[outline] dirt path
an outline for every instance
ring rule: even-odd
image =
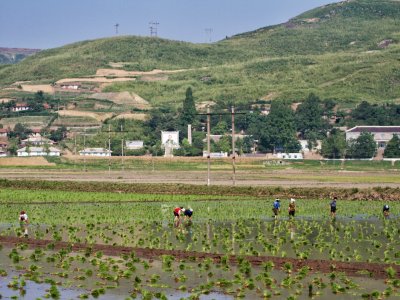
[[[97,244],[90,245],[81,243],[58,242],[49,240],[39,240],[28,238],[23,238],[4,236],[0,236],[0,244],[11,246],[23,243],[28,245],[31,248],[44,248],[53,243],[55,251],[65,248],[74,251],[87,251],[89,248],[91,252],[96,252],[100,251],[107,255],[117,256],[134,252],[137,256],[148,259],[157,259],[163,255],[170,255],[174,256],[176,260],[189,259],[203,260],[209,258],[217,263],[221,262],[224,255],[218,254],[189,251],[156,249],[128,247]],[[254,266],[259,266],[266,262],[273,261],[275,269],[282,270],[285,264],[289,262],[293,265],[293,270],[297,271],[303,267],[309,267],[312,272],[316,272],[329,273],[333,271],[343,272],[350,276],[367,276],[379,279],[387,278],[386,269],[391,266],[400,274],[400,266],[387,264],[359,262],[343,262],[327,260],[323,260],[284,258],[268,256],[243,256]],[[237,264],[238,258],[236,255],[228,255],[229,264]]]
[[[101,171],[90,171],[84,172],[81,165],[77,164],[76,170],[71,169],[69,170],[0,169],[0,178],[9,179],[28,179],[58,181],[78,181],[87,182],[91,181],[104,182],[135,183],[175,183],[205,185],[207,184],[207,171],[183,171],[145,170],[138,168],[121,170]],[[400,181],[396,181],[386,180],[385,173],[373,172],[353,172],[343,173],[335,172],[339,176],[328,181],[325,176],[330,176],[334,172],[320,173],[314,173],[311,177],[309,172],[300,172],[296,169],[291,172],[285,170],[281,172],[274,171],[270,172],[241,171],[236,173],[235,186],[261,186],[270,187],[272,186],[308,188],[314,187],[341,188],[353,188],[366,189],[374,187],[385,187],[400,188]],[[232,175],[230,170],[212,170],[210,180],[211,185],[233,185]],[[368,178],[363,181],[363,177]],[[373,181],[368,180],[372,177]]]

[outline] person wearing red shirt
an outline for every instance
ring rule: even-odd
[[[174,214],[174,223],[175,227],[178,227],[180,224],[180,215],[186,210],[182,207],[176,207],[173,212]]]

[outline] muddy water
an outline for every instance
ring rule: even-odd
[[[129,223],[112,225],[100,224],[65,226],[52,226],[31,224],[29,228],[30,237],[68,241],[140,247],[175,250],[187,250],[203,252],[251,255],[265,255],[298,258],[329,259],[344,261],[360,261],[383,262],[397,261],[400,251],[400,242],[397,237],[400,219],[394,219],[384,222],[377,218],[366,218],[366,216],[359,216],[352,218],[346,218],[342,217],[335,220],[328,219],[322,220],[310,218],[298,218],[291,220],[281,218],[277,220],[265,218],[261,219],[240,220],[235,222],[224,222],[201,220],[196,219],[192,222],[185,222],[176,229],[170,221],[150,222],[133,220]],[[20,236],[21,232],[17,224],[0,224],[0,235]]]
[[[172,262],[169,269],[159,260],[136,260],[131,278],[120,277],[118,281],[103,278],[100,274],[105,273],[112,277],[116,274],[127,271],[126,261],[116,257],[98,256],[84,257],[82,253],[65,254],[61,260],[58,252],[44,251],[38,262],[33,262],[31,257],[34,252],[30,250],[18,250],[21,260],[17,263],[9,258],[10,248],[3,248],[0,252],[0,269],[7,271],[8,275],[0,278],[0,294],[5,300],[15,296],[25,299],[43,298],[48,292],[50,285],[46,283],[36,283],[27,279],[23,296],[20,289],[14,290],[6,286],[9,282],[23,278],[33,266],[38,266],[38,279],[42,282],[49,278],[57,282],[57,288],[61,294],[60,299],[75,299],[81,295],[89,295],[94,289],[104,288],[105,294],[99,295],[98,299],[124,299],[134,293],[137,299],[142,299],[144,295],[134,289],[135,282],[141,281],[137,286],[140,290],[154,293],[161,292],[169,299],[177,299],[186,298],[192,295],[197,295],[202,299],[212,299],[223,300],[236,298],[241,292],[245,299],[258,299],[263,298],[264,291],[276,299],[286,299],[290,296],[296,296],[296,299],[309,299],[308,292],[309,283],[313,282],[313,293],[317,294],[319,299],[352,299],[359,298],[363,294],[375,291],[382,292],[389,286],[382,280],[375,280],[368,278],[354,278],[343,276],[337,273],[335,279],[330,278],[326,275],[316,273],[307,275],[303,278],[296,279],[299,273],[275,270],[266,272],[260,267],[250,269],[248,274],[243,273],[238,266],[222,267],[206,261],[200,262]],[[230,281],[231,285],[225,288],[216,284],[223,279]],[[343,292],[334,293],[331,285],[338,285],[345,288]],[[398,291],[386,299],[396,299],[400,296]],[[270,287],[265,286],[263,278],[270,278]],[[321,287],[316,282],[322,282],[327,286]],[[54,262],[48,261],[48,257],[56,258]],[[186,291],[179,290],[181,286],[186,286]],[[92,275],[87,275],[88,270],[92,270]],[[253,289],[248,284],[254,284]],[[204,287],[213,282],[208,288]]]

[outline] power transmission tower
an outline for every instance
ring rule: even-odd
[[[119,24],[117,23],[114,25],[115,29],[115,34],[118,35],[118,30]]]
[[[156,21],[155,22],[151,21],[150,23],[149,21],[150,36],[153,37],[157,37],[158,35],[158,25],[161,24]]]
[[[211,43],[212,41],[212,35],[213,29],[211,28],[206,28],[205,30],[207,38],[206,37],[206,42],[207,42]]]

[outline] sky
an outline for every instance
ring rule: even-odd
[[[150,22],[158,23],[157,28],[157,36],[168,39],[197,43],[214,42],[235,34],[246,32],[270,25],[282,23],[303,12],[319,6],[338,1],[334,0],[188,0],[40,0],[0,0],[0,47],[31,48],[41,49],[54,48],[75,42],[113,36],[117,35],[115,24],[119,24],[118,29],[118,35],[150,36]]]

